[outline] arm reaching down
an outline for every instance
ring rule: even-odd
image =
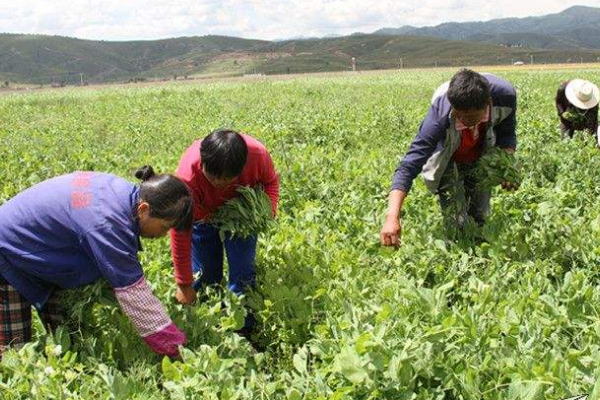
[[[192,260],[191,251],[192,253],[192,231],[179,232],[173,229],[170,231],[171,243],[171,249],[175,279],[178,285],[183,286],[189,286],[193,283]]]
[[[380,241],[383,246],[388,246],[399,247],[401,244],[401,218],[400,218],[403,202],[406,197],[406,193],[400,190],[393,190],[390,192],[388,210],[384,224],[380,233]]]
[[[177,357],[179,353],[178,347],[186,342],[186,335],[178,329],[167,314],[163,306],[157,298],[153,295],[152,291],[144,277],[142,277],[135,283],[127,287],[115,289],[116,297],[123,311],[129,318],[139,334],[146,343],[155,353],[172,357]]]
[[[263,185],[265,193],[270,197],[273,214],[274,217],[277,211],[277,207],[279,194],[279,178],[275,169],[273,161],[269,153],[265,152],[263,156],[263,173],[261,177],[261,182]]]
[[[178,354],[178,346],[185,343],[186,337],[173,323],[160,302],[153,294],[143,274],[142,268],[137,257],[138,241],[136,234],[131,231],[115,225],[107,225],[99,229],[88,232],[84,237],[84,245],[94,259],[101,273],[108,282],[115,292],[116,297],[123,311],[131,321],[138,333],[154,352],[176,358]]]

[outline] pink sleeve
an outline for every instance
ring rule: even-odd
[[[261,178],[261,182],[264,186],[265,193],[270,197],[274,216],[276,216],[279,193],[279,178],[275,169],[273,161],[268,151],[265,151],[265,155],[263,157],[264,169],[263,175]]]
[[[144,276],[135,283],[127,287],[115,289],[115,295],[123,311],[128,317],[136,329],[139,334],[150,347],[155,352],[162,355],[177,356],[178,352],[178,346],[184,344],[186,340],[185,334],[178,329],[167,314],[163,306],[153,294]]]

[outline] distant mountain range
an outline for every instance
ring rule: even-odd
[[[221,36],[186,37],[162,40],[117,42],[84,40],[57,36],[0,34],[0,77],[1,81],[47,84],[53,83],[64,84],[85,82],[96,83],[151,79],[169,79],[199,75],[228,76],[252,73],[277,74],[349,70],[354,56],[357,70],[409,67],[456,66],[494,64],[507,64],[520,60],[528,62],[533,58],[538,63],[550,63],[576,61],[591,62],[600,60],[600,8],[582,7],[576,6],[557,14],[539,17],[500,19],[486,22],[448,23],[433,27],[417,28],[413,27],[385,28],[371,34],[358,33],[345,37],[300,38],[277,41],[254,40]]]
[[[548,49],[575,49],[579,48],[592,49],[600,49],[600,8],[580,6],[573,6],[560,13],[537,17],[499,19],[483,22],[453,23],[446,23],[432,27],[423,27],[419,28],[408,26],[397,28],[386,28],[378,30],[373,34],[396,35],[427,36],[455,40],[480,41],[498,44],[515,45]]]

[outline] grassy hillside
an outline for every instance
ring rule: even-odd
[[[533,53],[536,62],[543,63],[565,62],[569,59],[573,60],[596,61],[600,55],[600,51],[579,49],[564,51],[528,49],[524,48],[507,48],[499,45],[477,42],[451,41],[429,37],[401,36],[393,37],[381,35],[354,35],[349,37],[304,41],[298,42],[294,41],[280,43],[277,49],[288,54],[288,57],[274,58],[261,65],[263,71],[269,73],[285,73],[288,67],[292,72],[299,70],[315,72],[342,69],[349,69],[351,57],[356,57],[357,69],[373,69],[398,68],[401,62],[404,67],[455,66],[476,65],[508,64],[515,60],[521,59],[528,61]]]
[[[179,76],[214,74],[227,75],[241,75],[247,73],[278,74],[350,70],[352,56],[356,58],[357,70],[398,68],[401,64],[405,67],[453,66],[507,64],[520,59],[527,61],[533,53],[537,63],[566,62],[570,60],[593,62],[600,58],[600,50],[581,49],[574,45],[567,50],[540,50],[524,48],[508,48],[495,43],[452,41],[438,38],[417,36],[357,35],[335,38],[273,42],[218,36],[190,37],[153,41],[112,42],[83,40],[70,38],[33,35],[6,35],[0,35],[0,79],[4,80],[42,84],[61,83],[72,84],[81,82],[96,83],[124,81],[132,79],[168,79]]]
[[[268,42],[216,36],[194,37],[149,41],[114,42],[83,40],[64,37],[36,35],[13,35],[5,34],[0,36],[0,76],[6,79],[23,82],[44,83],[61,82],[70,83],[80,81],[80,73],[84,74],[84,79],[89,82],[103,82],[121,80],[142,75],[153,69],[160,71],[166,76],[172,73],[182,73],[186,68],[168,68],[172,64],[183,63],[191,70],[207,62],[213,56],[227,52],[251,49]]]

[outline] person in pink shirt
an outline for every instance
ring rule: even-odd
[[[204,285],[219,285],[223,279],[223,256],[227,255],[229,270],[228,288],[237,294],[242,294],[246,288],[253,286],[256,280],[255,265],[257,238],[256,234],[245,239],[228,236],[222,242],[217,228],[210,224],[210,216],[220,206],[228,200],[237,196],[237,189],[240,185],[253,187],[260,184],[271,200],[273,216],[276,212],[279,192],[279,180],[270,155],[264,145],[251,136],[231,130],[221,129],[213,132],[203,139],[194,142],[185,152],[180,161],[176,175],[187,184],[192,193],[194,201],[194,227],[187,231],[171,230],[171,243],[175,277],[178,287],[176,297],[181,304],[193,304],[196,300],[197,292]],[[250,313],[240,334],[249,334],[254,324],[254,318]],[[193,273],[199,273],[200,277],[194,281]]]

